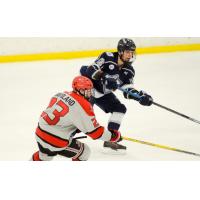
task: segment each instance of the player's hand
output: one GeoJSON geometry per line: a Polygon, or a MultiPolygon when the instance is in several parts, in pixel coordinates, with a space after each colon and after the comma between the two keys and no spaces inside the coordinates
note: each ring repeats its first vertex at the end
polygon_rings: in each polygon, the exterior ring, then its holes
{"type": "Polygon", "coordinates": [[[153,102],[153,98],[145,92],[144,91],[140,91],[139,94],[140,96],[139,103],[144,106],[151,106],[153,102]]]}
{"type": "Polygon", "coordinates": [[[106,88],[110,90],[116,90],[118,88],[118,84],[116,79],[112,77],[110,77],[106,75],[103,77],[103,83],[104,83],[106,88]]]}
{"type": "Polygon", "coordinates": [[[120,132],[117,130],[108,130],[112,133],[111,140],[109,141],[114,142],[118,142],[122,141],[122,137],[120,132]]]}

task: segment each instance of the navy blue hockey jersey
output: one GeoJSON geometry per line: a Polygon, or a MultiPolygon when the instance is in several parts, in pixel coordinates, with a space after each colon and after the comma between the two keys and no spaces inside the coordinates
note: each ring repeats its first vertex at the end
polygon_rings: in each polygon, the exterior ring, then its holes
{"type": "Polygon", "coordinates": [[[96,76],[97,73],[98,75],[100,70],[104,75],[106,75],[115,78],[119,86],[120,87],[131,84],[133,84],[133,79],[135,75],[135,71],[132,65],[127,64],[120,67],[117,65],[118,57],[118,53],[116,52],[105,52],[99,56],[91,66],[83,66],[80,71],[82,75],[86,76],[91,79],[94,85],[94,88],[99,92],[103,94],[106,94],[112,92],[106,88],[101,77],[96,76]]]}

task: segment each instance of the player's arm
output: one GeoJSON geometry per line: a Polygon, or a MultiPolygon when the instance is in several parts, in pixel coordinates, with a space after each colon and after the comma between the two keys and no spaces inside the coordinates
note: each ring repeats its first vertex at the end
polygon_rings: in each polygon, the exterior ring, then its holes
{"type": "Polygon", "coordinates": [[[76,119],[74,119],[74,124],[80,131],[84,133],[90,137],[95,140],[98,139],[105,141],[117,142],[121,140],[121,133],[112,131],[114,132],[109,131],[104,127],[99,125],[99,124],[96,119],[95,115],[92,109],[92,107],[90,107],[87,112],[80,111],[76,116],[76,119]]]}
{"type": "Polygon", "coordinates": [[[101,80],[103,84],[104,84],[107,89],[112,90],[116,90],[118,88],[118,84],[116,78],[114,78],[103,72],[105,71],[103,70],[105,66],[104,63],[110,59],[109,56],[114,54],[108,52],[104,52],[104,53],[100,55],[98,59],[90,66],[88,66],[86,72],[87,76],[93,80],[101,80]]]}
{"type": "Polygon", "coordinates": [[[93,64],[87,67],[87,71],[86,72],[87,76],[94,80],[100,80],[102,78],[103,74],[102,68],[104,64],[106,59],[108,58],[106,58],[106,54],[105,52],[103,53],[97,58],[93,64]]]}
{"type": "Polygon", "coordinates": [[[128,99],[132,99],[137,100],[137,99],[130,95],[129,92],[136,93],[138,94],[138,92],[134,87],[134,81],[135,71],[132,66],[128,66],[125,68],[123,68],[124,74],[126,74],[125,80],[122,85],[121,88],[126,91],[123,93],[124,97],[124,98],[128,99]]]}
{"type": "MultiPolygon", "coordinates": [[[[105,141],[116,142],[121,141],[121,136],[120,132],[112,130],[110,131],[108,130],[104,127],[99,125],[98,127],[94,127],[94,128],[92,131],[91,129],[85,134],[87,135],[93,139],[95,140],[98,139],[105,141]]],[[[93,118],[92,120],[97,120],[93,118]]]]}
{"type": "Polygon", "coordinates": [[[132,66],[130,66],[126,69],[125,69],[127,76],[126,80],[123,84],[121,88],[125,90],[124,94],[123,92],[124,98],[128,99],[132,99],[138,101],[141,105],[148,106],[152,105],[153,101],[153,99],[150,95],[143,91],[139,91],[134,88],[134,84],[133,79],[134,81],[135,72],[132,66]],[[140,98],[136,98],[133,94],[132,96],[131,93],[139,95],[140,98]]]}
{"type": "Polygon", "coordinates": [[[153,102],[153,98],[148,94],[144,91],[140,90],[142,91],[139,91],[133,88],[129,88],[125,90],[127,91],[125,92],[124,93],[124,97],[127,99],[132,99],[138,101],[141,105],[146,106],[151,106],[153,102]],[[136,95],[140,97],[138,98],[133,95],[130,94],[138,94],[136,95]]]}

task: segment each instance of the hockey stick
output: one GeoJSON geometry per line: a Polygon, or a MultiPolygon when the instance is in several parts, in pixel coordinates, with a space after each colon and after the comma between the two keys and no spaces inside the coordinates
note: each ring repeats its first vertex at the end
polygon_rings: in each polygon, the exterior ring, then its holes
{"type": "MultiPolygon", "coordinates": [[[[200,124],[200,121],[190,117],[186,115],[181,113],[169,108],[155,102],[152,103],[152,104],[164,109],[168,111],[178,115],[189,120],[194,122],[200,124]]],[[[138,99],[140,99],[140,96],[138,94],[130,92],[124,89],[120,88],[118,88],[119,90],[128,94],[138,99]]]]}
{"type": "Polygon", "coordinates": [[[73,138],[74,139],[84,139],[88,137],[86,136],[81,136],[73,138]]]}
{"type": "Polygon", "coordinates": [[[129,141],[138,143],[147,145],[163,149],[174,151],[182,153],[189,154],[191,155],[200,157],[200,154],[192,152],[179,149],[172,147],[162,145],[149,142],[135,139],[126,137],[122,137],[123,139],[129,141]]]}

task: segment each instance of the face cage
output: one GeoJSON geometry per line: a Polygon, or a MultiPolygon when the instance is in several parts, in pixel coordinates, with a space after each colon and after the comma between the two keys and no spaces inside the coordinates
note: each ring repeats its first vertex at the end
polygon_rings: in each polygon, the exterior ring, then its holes
{"type": "Polygon", "coordinates": [[[90,99],[93,95],[94,97],[94,89],[87,89],[83,90],[85,89],[79,89],[81,90],[77,90],[79,94],[86,98],[86,99],[90,99]]]}

